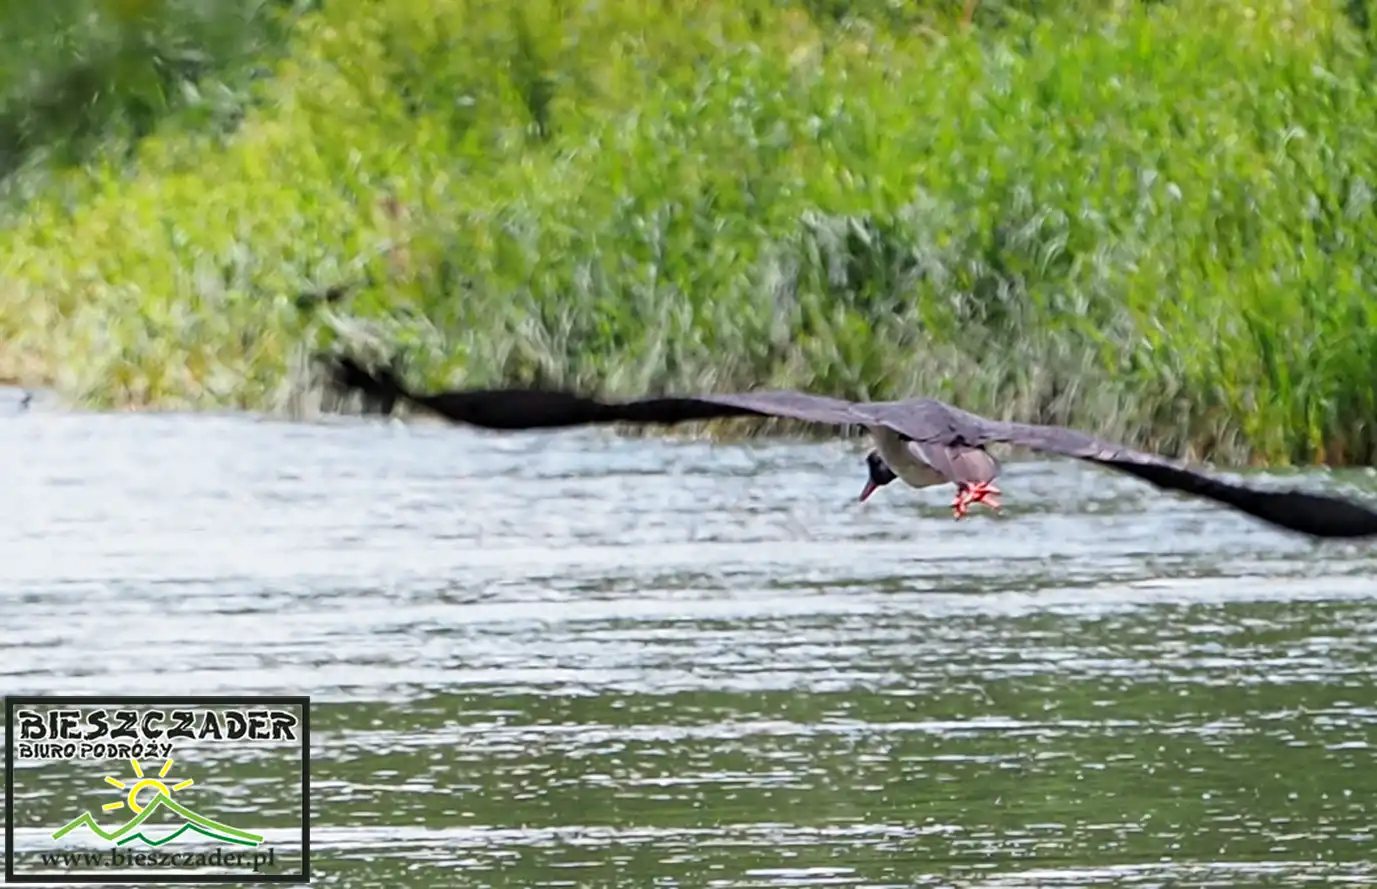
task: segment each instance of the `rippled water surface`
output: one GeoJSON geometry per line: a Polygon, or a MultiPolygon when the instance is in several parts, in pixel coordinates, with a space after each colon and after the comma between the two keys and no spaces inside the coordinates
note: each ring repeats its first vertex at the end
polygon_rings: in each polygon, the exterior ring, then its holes
{"type": "MultiPolygon", "coordinates": [[[[217,416],[0,413],[0,682],[7,693],[310,694],[313,884],[354,887],[1097,885],[1252,886],[1375,881],[1377,545],[1311,544],[1218,509],[1076,464],[1012,463],[1004,476],[1005,514],[953,523],[946,492],[887,489],[860,506],[863,450],[856,444],[707,445],[571,433],[498,437],[433,425],[351,420],[299,425],[217,416]]],[[[30,781],[21,812],[77,811],[70,791],[30,781]]],[[[244,762],[200,758],[196,780],[209,788],[221,773],[248,787],[244,762]]],[[[1356,473],[1291,480],[1361,494],[1374,484],[1356,473]]],[[[286,781],[287,759],[250,768],[266,788],[286,781]]],[[[291,840],[271,806],[258,808],[259,828],[291,840]]],[[[21,841],[45,834],[39,815],[20,816],[21,841]]]]}

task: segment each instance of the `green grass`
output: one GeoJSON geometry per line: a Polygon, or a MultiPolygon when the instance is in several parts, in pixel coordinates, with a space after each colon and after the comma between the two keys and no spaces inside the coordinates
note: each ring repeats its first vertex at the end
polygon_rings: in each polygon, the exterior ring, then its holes
{"type": "Polygon", "coordinates": [[[294,5],[278,0],[226,3],[215,0],[5,0],[0,3],[0,174],[4,197],[23,200],[45,183],[44,170],[79,162],[100,146],[108,153],[129,148],[177,110],[183,111],[181,125],[232,130],[246,110],[247,86],[264,73],[290,28],[294,5]]]}
{"type": "Polygon", "coordinates": [[[289,43],[231,128],[204,123],[204,111],[169,109],[146,136],[64,167],[48,164],[0,232],[0,375],[47,383],[90,405],[286,410],[317,385],[308,358],[322,348],[405,358],[410,380],[427,386],[539,380],[613,393],[788,386],[865,399],[927,394],[994,416],[1063,423],[1176,454],[1237,463],[1370,463],[1377,454],[1373,373],[1377,365],[1376,99],[1364,4],[1345,0],[981,3],[971,30],[957,25],[963,3],[567,0],[362,0],[327,4],[294,22],[289,43]],[[298,292],[365,281],[346,301],[309,312],[296,308],[298,292]]]}

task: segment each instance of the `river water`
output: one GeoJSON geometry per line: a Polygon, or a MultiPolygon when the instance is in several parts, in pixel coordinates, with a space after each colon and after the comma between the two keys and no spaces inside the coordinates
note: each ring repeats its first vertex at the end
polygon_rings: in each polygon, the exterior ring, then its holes
{"type": "MultiPolygon", "coordinates": [[[[0,410],[0,687],[8,694],[310,694],[313,884],[343,887],[749,887],[975,885],[1257,886],[1376,880],[1377,776],[1371,744],[1377,739],[1377,545],[1313,544],[1204,503],[1162,494],[1132,480],[1066,462],[1010,463],[1003,479],[1006,513],[953,522],[946,491],[883,490],[864,506],[854,501],[865,478],[860,445],[629,440],[591,432],[494,436],[439,425],[347,419],[297,424],[233,416],[103,415],[0,410]]],[[[17,842],[34,842],[87,803],[68,783],[28,781],[22,768],[17,842]]],[[[245,779],[232,756],[196,760],[198,785],[245,779]]],[[[1368,473],[1304,477],[1304,484],[1377,494],[1368,473]]],[[[261,763],[264,786],[289,780],[261,763]]]]}

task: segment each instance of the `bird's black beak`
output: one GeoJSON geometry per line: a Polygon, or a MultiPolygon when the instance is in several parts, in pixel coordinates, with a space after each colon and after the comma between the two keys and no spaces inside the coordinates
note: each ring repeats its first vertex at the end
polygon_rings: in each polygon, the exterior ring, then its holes
{"type": "Polygon", "coordinates": [[[859,502],[865,502],[879,487],[873,480],[867,479],[867,480],[859,498],[859,502]]]}

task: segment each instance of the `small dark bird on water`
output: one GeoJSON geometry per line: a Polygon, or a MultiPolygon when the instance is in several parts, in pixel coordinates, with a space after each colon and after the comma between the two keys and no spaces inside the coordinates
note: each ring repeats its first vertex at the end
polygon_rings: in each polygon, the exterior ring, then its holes
{"type": "Polygon", "coordinates": [[[1155,455],[1113,444],[1065,427],[993,421],[937,400],[921,398],[889,402],[861,403],[791,391],[764,391],[734,394],[657,397],[611,402],[562,391],[523,389],[454,390],[427,394],[410,391],[390,370],[369,371],[347,356],[331,360],[331,376],[336,385],[390,405],[404,399],[454,422],[491,430],[515,431],[623,423],[664,425],[744,416],[781,418],[840,426],[864,425],[877,445],[866,457],[869,476],[859,498],[864,501],[878,489],[898,479],[917,489],[951,482],[956,488],[952,509],[959,520],[977,502],[998,511],[1000,491],[993,485],[1001,464],[984,449],[990,444],[1008,444],[1098,464],[1136,477],[1159,488],[1210,499],[1278,527],[1316,538],[1360,538],[1377,536],[1377,512],[1342,498],[1293,490],[1267,491],[1221,480],[1155,455]]]}

